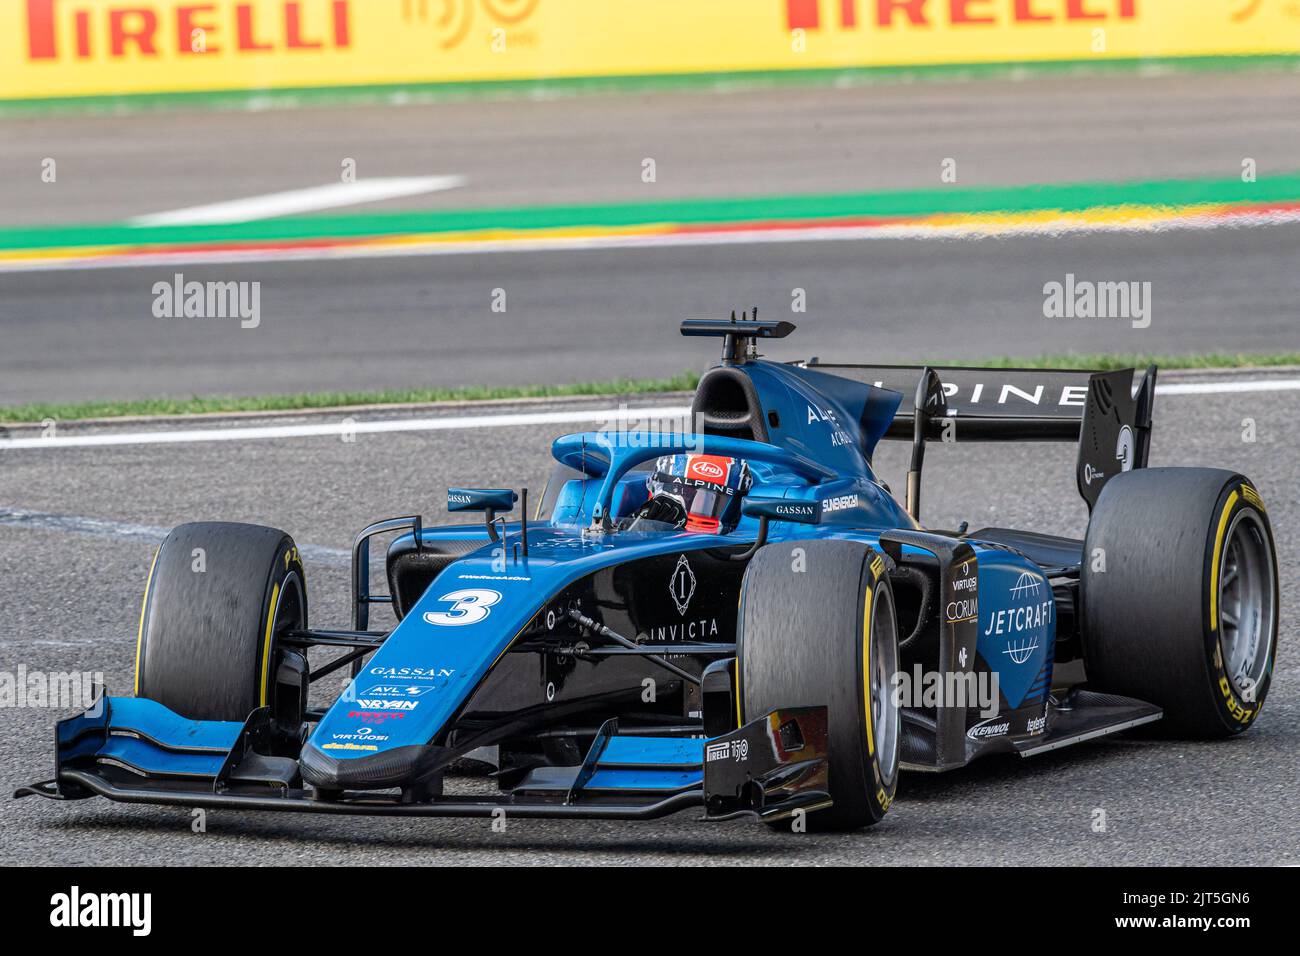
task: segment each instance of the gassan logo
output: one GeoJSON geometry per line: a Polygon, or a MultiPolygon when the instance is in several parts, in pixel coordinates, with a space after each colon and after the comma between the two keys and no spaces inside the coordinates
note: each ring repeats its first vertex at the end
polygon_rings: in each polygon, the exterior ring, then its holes
{"type": "Polygon", "coordinates": [[[71,0],[26,0],[27,54],[30,61],[88,60],[106,57],[109,61],[135,57],[156,57],[166,54],[190,56],[227,52],[250,56],[287,50],[338,50],[351,48],[351,0],[262,2],[189,4],[170,2],[137,2],[118,4],[71,0]]]}
{"type": "MultiPolygon", "coordinates": [[[[449,679],[456,673],[456,669],[441,667],[395,667],[373,666],[368,671],[372,676],[400,681],[432,681],[449,679]]],[[[374,693],[373,689],[368,693],[374,693]]]]}
{"type": "Polygon", "coordinates": [[[776,513],[779,515],[795,517],[814,517],[816,514],[816,508],[812,505],[783,505],[779,504],[775,508],[776,513]]]}

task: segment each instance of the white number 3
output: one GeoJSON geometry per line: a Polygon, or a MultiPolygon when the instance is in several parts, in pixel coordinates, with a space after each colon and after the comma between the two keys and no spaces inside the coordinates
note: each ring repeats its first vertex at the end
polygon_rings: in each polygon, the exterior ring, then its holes
{"type": "Polygon", "coordinates": [[[453,602],[450,611],[433,611],[424,613],[424,620],[429,624],[448,626],[459,626],[475,624],[485,619],[490,614],[490,608],[501,600],[502,596],[499,592],[488,589],[463,589],[448,593],[438,600],[445,602],[453,602]]]}

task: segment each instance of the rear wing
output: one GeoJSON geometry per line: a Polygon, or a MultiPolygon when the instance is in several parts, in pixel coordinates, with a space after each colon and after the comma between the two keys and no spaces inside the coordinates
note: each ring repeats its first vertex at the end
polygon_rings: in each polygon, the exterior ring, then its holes
{"type": "Polygon", "coordinates": [[[970,367],[825,364],[814,358],[799,365],[869,385],[891,389],[903,394],[903,400],[884,438],[913,441],[913,460],[908,476],[908,511],[919,517],[921,472],[925,442],[992,442],[1057,441],[1078,443],[1077,482],[1090,511],[1106,482],[1118,473],[1147,465],[1157,369],[1150,365],[1134,385],[1134,369],[1110,371],[980,368],[970,367]]]}

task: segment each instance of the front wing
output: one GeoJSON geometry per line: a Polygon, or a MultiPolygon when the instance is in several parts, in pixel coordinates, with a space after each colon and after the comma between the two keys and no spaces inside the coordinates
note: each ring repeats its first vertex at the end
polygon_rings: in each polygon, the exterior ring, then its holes
{"type": "Polygon", "coordinates": [[[606,721],[579,767],[537,767],[508,789],[492,795],[432,795],[418,802],[394,793],[350,792],[323,794],[303,785],[296,757],[271,754],[268,710],[256,710],[245,723],[188,720],[149,699],[99,697],[86,712],[57,723],[55,777],[15,791],[14,797],[36,796],[69,801],[98,795],[120,802],[215,808],[395,816],[646,819],[702,807],[708,820],[750,815],[771,821],[829,805],[825,707],[779,709],[738,729],[713,738],[622,735],[615,720],[606,721]]]}

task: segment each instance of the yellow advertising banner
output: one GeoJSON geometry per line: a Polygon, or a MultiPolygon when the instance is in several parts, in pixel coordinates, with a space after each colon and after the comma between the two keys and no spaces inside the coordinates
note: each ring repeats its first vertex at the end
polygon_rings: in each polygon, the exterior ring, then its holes
{"type": "Polygon", "coordinates": [[[206,0],[0,0],[0,99],[202,91],[425,84],[451,82],[1012,62],[1300,53],[1300,0],[206,0]]]}

